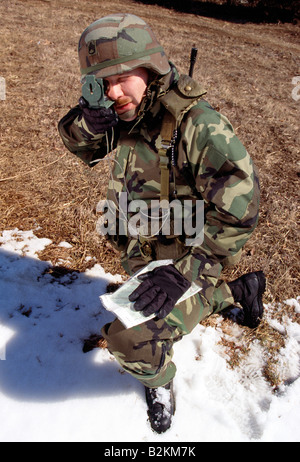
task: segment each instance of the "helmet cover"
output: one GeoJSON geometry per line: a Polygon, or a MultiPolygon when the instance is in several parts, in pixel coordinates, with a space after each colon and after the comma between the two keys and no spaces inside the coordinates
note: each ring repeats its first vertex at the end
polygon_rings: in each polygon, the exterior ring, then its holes
{"type": "Polygon", "coordinates": [[[96,78],[103,78],[124,73],[140,67],[144,67],[160,75],[166,75],[171,69],[168,59],[165,54],[164,50],[157,40],[153,32],[144,20],[132,14],[112,14],[96,21],[86,28],[82,34],[78,46],[79,61],[83,80],[86,75],[90,75],[94,74],[96,78]]]}

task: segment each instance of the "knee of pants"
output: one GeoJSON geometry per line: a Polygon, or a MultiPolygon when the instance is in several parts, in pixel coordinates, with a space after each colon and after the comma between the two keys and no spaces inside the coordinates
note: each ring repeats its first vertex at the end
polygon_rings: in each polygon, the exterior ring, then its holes
{"type": "Polygon", "coordinates": [[[150,321],[134,328],[129,329],[125,329],[119,321],[117,320],[106,326],[102,329],[102,334],[107,341],[109,350],[124,368],[142,372],[142,370],[153,373],[161,368],[165,362],[167,356],[171,352],[173,343],[171,339],[172,335],[173,329],[163,321],[150,321]]]}

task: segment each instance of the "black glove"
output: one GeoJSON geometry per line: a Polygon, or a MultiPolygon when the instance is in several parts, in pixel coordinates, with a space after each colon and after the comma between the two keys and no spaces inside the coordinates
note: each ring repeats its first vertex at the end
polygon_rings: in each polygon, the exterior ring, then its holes
{"type": "Polygon", "coordinates": [[[172,264],[159,267],[150,272],[141,275],[137,278],[142,281],[138,288],[133,291],[129,296],[129,300],[134,303],[135,310],[142,311],[145,316],[148,316],[155,313],[158,318],[162,319],[168,315],[173,309],[176,303],[191,285],[172,264]]]}
{"type": "Polygon", "coordinates": [[[82,115],[89,129],[93,134],[97,134],[104,133],[111,128],[117,125],[118,121],[118,117],[115,111],[110,108],[101,107],[97,108],[90,108],[86,100],[82,96],[79,100],[79,106],[82,111],[82,115]]]}

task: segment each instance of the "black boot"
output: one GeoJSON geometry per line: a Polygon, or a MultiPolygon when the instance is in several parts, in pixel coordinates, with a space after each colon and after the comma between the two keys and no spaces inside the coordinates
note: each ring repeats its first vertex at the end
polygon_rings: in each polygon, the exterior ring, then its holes
{"type": "Polygon", "coordinates": [[[239,311],[236,321],[241,324],[253,328],[257,327],[261,320],[263,313],[263,307],[262,296],[265,290],[266,284],[265,274],[261,271],[255,272],[246,274],[232,282],[228,283],[235,301],[241,305],[243,309],[239,311]]]}
{"type": "Polygon", "coordinates": [[[173,386],[172,381],[166,385],[162,387],[155,388],[151,388],[145,387],[146,400],[148,407],[148,415],[152,429],[158,433],[162,433],[169,429],[172,421],[172,417],[175,412],[175,400],[173,390],[173,386]]]}

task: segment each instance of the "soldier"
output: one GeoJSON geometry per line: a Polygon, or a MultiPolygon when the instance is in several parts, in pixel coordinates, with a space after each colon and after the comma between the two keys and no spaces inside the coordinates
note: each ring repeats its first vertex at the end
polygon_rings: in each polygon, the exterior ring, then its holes
{"type": "MultiPolygon", "coordinates": [[[[204,202],[203,240],[187,245],[188,238],[196,237],[185,232],[178,236],[173,229],[166,235],[159,230],[154,234],[142,232],[136,235],[120,233],[122,216],[118,215],[116,233],[108,233],[108,238],[120,252],[122,264],[129,275],[146,266],[149,261],[171,259],[174,263],[161,266],[141,277],[141,285],[129,296],[135,307],[146,315],[155,313],[156,317],[127,330],[118,319],[103,327],[102,332],[110,351],[125,370],[140,381],[145,387],[149,418],[153,430],[159,433],[166,431],[170,426],[176,408],[172,383],[177,368],[172,360],[174,343],[190,332],[201,321],[212,314],[229,309],[236,303],[240,304],[238,322],[251,327],[258,326],[263,313],[262,295],[265,289],[265,277],[261,271],[249,273],[228,284],[220,279],[222,269],[229,264],[238,262],[242,249],[257,225],[259,201],[259,183],[251,158],[235,134],[229,121],[210,106],[203,97],[205,92],[198,83],[188,76],[178,74],[176,67],[168,59],[149,26],[142,19],[130,14],[112,14],[93,23],[83,33],[79,42],[79,58],[83,86],[90,85],[90,96],[103,85],[106,97],[98,108],[92,106],[85,97],[59,122],[59,132],[66,147],[91,167],[110,153],[114,151],[114,167],[108,187],[108,199],[116,204],[115,210],[118,214],[120,193],[126,193],[128,205],[139,198],[150,206],[152,200],[167,201],[175,199],[182,204],[188,199],[192,201],[192,216],[195,220],[196,201],[204,202]],[[177,302],[193,282],[199,286],[200,292],[183,302],[177,302]]],[[[131,217],[129,212],[124,221],[131,217]]]]}

